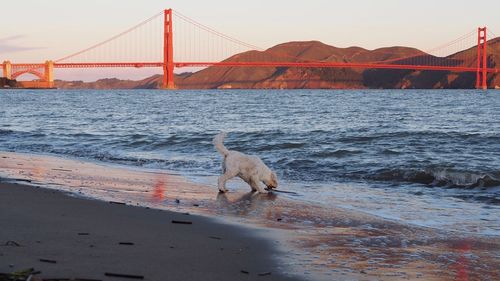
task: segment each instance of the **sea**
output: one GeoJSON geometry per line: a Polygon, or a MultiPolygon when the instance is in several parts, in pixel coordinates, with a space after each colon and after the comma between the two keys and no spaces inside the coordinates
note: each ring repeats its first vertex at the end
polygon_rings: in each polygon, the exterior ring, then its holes
{"type": "MultiPolygon", "coordinates": [[[[259,156],[279,177],[280,189],[295,192],[289,198],[303,202],[327,204],[417,226],[490,236],[500,236],[500,91],[450,90],[170,90],[0,90],[0,151],[6,151],[48,155],[143,169],[158,169],[178,173],[195,182],[214,186],[221,171],[221,157],[213,147],[212,138],[221,131],[229,133],[225,143],[229,149],[259,156]]],[[[245,184],[233,181],[229,189],[248,189],[245,184]]]]}

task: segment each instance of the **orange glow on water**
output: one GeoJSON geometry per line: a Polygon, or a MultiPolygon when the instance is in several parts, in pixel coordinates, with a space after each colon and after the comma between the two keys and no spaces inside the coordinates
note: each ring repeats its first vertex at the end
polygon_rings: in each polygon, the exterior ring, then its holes
{"type": "Polygon", "coordinates": [[[456,264],[457,270],[457,275],[455,280],[460,281],[467,281],[469,280],[469,276],[468,272],[469,268],[469,260],[467,256],[468,252],[469,254],[471,250],[471,245],[469,241],[464,241],[460,246],[460,250],[461,254],[460,258],[457,262],[456,264]]]}
{"type": "Polygon", "coordinates": [[[165,181],[163,178],[159,178],[155,181],[157,182],[154,184],[153,194],[152,197],[153,201],[158,202],[163,201],[165,197],[164,193],[165,193],[166,188],[165,181]]]}

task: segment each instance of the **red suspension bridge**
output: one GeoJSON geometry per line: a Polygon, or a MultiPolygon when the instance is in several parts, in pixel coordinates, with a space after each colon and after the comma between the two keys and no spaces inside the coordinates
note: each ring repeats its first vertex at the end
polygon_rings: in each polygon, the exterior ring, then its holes
{"type": "MultiPolygon", "coordinates": [[[[178,12],[168,9],[109,39],[70,55],[43,63],[13,63],[6,61],[2,62],[3,78],[16,79],[22,75],[30,73],[40,79],[22,84],[27,87],[54,88],[54,69],[103,68],[163,68],[162,88],[174,90],[174,68],[192,67],[196,68],[211,67],[256,67],[341,68],[425,70],[457,72],[470,72],[476,74],[476,89],[487,89],[487,77],[500,71],[492,61],[487,38],[495,36],[486,27],[480,28],[450,42],[425,53],[380,61],[351,62],[345,60],[305,60],[293,55],[277,54],[270,58],[261,56],[261,48],[244,42],[208,27],[178,12]],[[241,59],[237,54],[247,52],[245,59],[241,59]],[[471,51],[473,47],[477,47],[477,51],[471,51]]],[[[500,43],[498,39],[494,44],[500,43]]]]}

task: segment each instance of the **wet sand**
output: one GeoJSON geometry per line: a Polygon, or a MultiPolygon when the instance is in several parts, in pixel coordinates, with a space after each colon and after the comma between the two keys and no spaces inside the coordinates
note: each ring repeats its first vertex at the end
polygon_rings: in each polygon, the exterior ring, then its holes
{"type": "MultiPolygon", "coordinates": [[[[338,208],[333,205],[316,205],[279,194],[255,195],[242,190],[232,190],[227,194],[218,194],[215,187],[193,183],[180,176],[152,170],[142,170],[47,156],[0,152],[0,175],[22,182],[64,190],[85,197],[99,198],[108,201],[117,201],[132,205],[198,214],[226,222],[255,226],[255,232],[280,250],[278,272],[291,272],[309,280],[500,280],[498,265],[500,261],[500,238],[496,236],[483,236],[472,233],[457,233],[441,229],[423,228],[366,214],[338,208]]],[[[236,280],[246,280],[241,278],[238,274],[236,280]]],[[[273,274],[273,280],[280,280],[273,274]]],[[[153,213],[158,211],[146,210],[153,213]]]]}
{"type": "Polygon", "coordinates": [[[42,272],[38,276],[45,278],[81,278],[101,280],[127,280],[127,278],[106,277],[104,273],[113,273],[142,276],[147,280],[295,280],[281,274],[272,258],[276,254],[269,242],[259,239],[243,229],[232,226],[219,224],[202,217],[71,197],[61,192],[21,185],[1,183],[0,188],[0,272],[8,273],[31,268],[42,272]],[[188,222],[193,224],[171,223],[173,221],[188,222]]]}

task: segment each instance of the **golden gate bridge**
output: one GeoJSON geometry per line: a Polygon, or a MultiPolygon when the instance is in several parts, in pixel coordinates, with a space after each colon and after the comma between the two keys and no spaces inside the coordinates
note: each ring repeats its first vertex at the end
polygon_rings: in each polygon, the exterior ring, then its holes
{"type": "Polygon", "coordinates": [[[37,76],[38,80],[21,82],[24,87],[37,88],[54,88],[54,69],[109,68],[159,68],[163,69],[162,89],[174,89],[174,69],[189,67],[199,68],[208,67],[267,67],[330,68],[389,69],[421,70],[476,73],[476,89],[487,89],[488,74],[496,73],[500,70],[489,58],[488,37],[497,37],[484,26],[452,41],[426,52],[415,55],[379,61],[350,62],[342,59],[336,61],[326,60],[308,60],[292,55],[277,54],[271,57],[264,57],[260,54],[263,49],[234,38],[202,24],[172,9],[167,9],[111,38],[82,50],[54,60],[49,60],[44,63],[14,63],[7,61],[1,63],[4,78],[15,79],[27,73],[37,76]],[[237,54],[247,52],[244,60],[237,54]],[[476,47],[478,51],[469,51],[476,47]]]}

